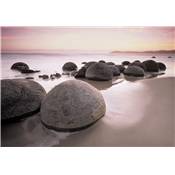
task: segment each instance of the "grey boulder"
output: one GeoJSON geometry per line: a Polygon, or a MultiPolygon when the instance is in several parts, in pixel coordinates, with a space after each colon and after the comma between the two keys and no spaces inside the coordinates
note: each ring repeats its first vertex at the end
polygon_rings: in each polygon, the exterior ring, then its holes
{"type": "Polygon", "coordinates": [[[91,65],[86,71],[86,75],[85,75],[87,79],[99,81],[107,81],[112,79],[113,77],[113,73],[109,66],[110,65],[108,65],[104,63],[95,63],[91,65]]]}
{"type": "Polygon", "coordinates": [[[94,123],[98,120],[105,115],[106,107],[105,102],[101,94],[96,88],[85,82],[78,80],[68,80],[58,85],[49,92],[46,97],[43,101],[41,107],[41,121],[47,128],[52,129],[58,131],[75,131],[86,128],[94,123]]]}
{"type": "Polygon", "coordinates": [[[77,65],[75,63],[71,62],[68,62],[64,64],[62,68],[64,72],[65,71],[73,71],[77,70],[77,65]]]}
{"type": "Polygon", "coordinates": [[[143,77],[144,75],[144,70],[141,68],[137,66],[128,66],[128,68],[124,70],[124,75],[131,76],[139,77],[143,77]]]}
{"type": "Polygon", "coordinates": [[[36,112],[40,109],[41,102],[44,97],[46,93],[42,86],[36,82],[31,80],[21,79],[12,79],[14,80],[7,79],[3,79],[5,80],[1,80],[1,120],[4,122],[12,121],[20,119],[22,119],[31,115],[36,112]]]}
{"type": "Polygon", "coordinates": [[[159,67],[156,61],[152,60],[147,60],[142,63],[144,67],[144,70],[148,72],[158,72],[159,71],[159,67]]]}
{"type": "Polygon", "coordinates": [[[12,70],[19,70],[17,71],[28,70],[29,68],[29,67],[26,63],[20,62],[16,62],[18,63],[14,63],[11,67],[12,70]]]}

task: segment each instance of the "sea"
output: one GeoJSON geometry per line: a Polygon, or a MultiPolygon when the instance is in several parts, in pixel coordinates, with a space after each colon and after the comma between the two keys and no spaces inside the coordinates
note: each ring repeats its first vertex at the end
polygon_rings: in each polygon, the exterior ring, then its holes
{"type": "Polygon", "coordinates": [[[138,60],[142,61],[146,60],[151,59],[165,63],[167,67],[167,69],[164,76],[175,76],[175,53],[121,53],[117,53],[113,54],[109,53],[105,54],[83,54],[40,54],[19,54],[5,53],[1,55],[1,79],[10,79],[19,78],[34,77],[34,80],[41,84],[45,89],[47,92],[53,88],[53,87],[62,82],[70,79],[74,79],[74,77],[70,75],[62,75],[62,77],[58,79],[50,80],[44,80],[38,77],[40,75],[45,74],[49,75],[51,74],[58,73],[63,74],[62,67],[66,62],[74,62],[80,69],[83,65],[82,62],[95,61],[103,60],[107,62],[113,62],[116,64],[121,64],[122,61],[128,61],[133,62],[131,61],[138,60]],[[36,70],[40,70],[41,71],[37,73],[27,74],[21,74],[20,72],[13,70],[10,69],[12,65],[17,62],[23,62],[29,65],[30,69],[36,70]],[[152,58],[152,56],[154,56],[157,58],[152,58]]]}

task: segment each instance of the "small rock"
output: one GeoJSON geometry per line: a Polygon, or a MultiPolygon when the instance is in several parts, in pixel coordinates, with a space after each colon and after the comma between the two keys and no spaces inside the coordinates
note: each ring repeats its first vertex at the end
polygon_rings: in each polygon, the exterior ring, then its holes
{"type": "Polygon", "coordinates": [[[40,75],[37,77],[45,79],[49,79],[49,76],[45,74],[44,75],[40,75]]]}

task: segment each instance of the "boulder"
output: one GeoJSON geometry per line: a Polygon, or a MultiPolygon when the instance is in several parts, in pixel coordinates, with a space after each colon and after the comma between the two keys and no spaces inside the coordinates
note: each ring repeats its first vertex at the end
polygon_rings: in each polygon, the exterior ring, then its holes
{"type": "Polygon", "coordinates": [[[141,68],[137,66],[128,66],[124,71],[124,75],[131,76],[139,77],[143,77],[144,75],[144,70],[141,68]]]}
{"type": "Polygon", "coordinates": [[[105,115],[106,107],[103,97],[100,92],[96,88],[85,82],[78,80],[69,80],[63,82],[55,87],[47,94],[46,98],[42,101],[41,110],[41,121],[47,128],[52,129],[58,131],[75,131],[86,128],[94,123],[98,120],[105,115]]]}
{"type": "Polygon", "coordinates": [[[108,65],[104,63],[95,63],[91,65],[86,71],[85,77],[88,79],[92,80],[107,81],[112,79],[113,77],[113,73],[109,66],[110,65],[108,65]]]}
{"type": "Polygon", "coordinates": [[[22,119],[31,115],[34,113],[38,112],[40,108],[41,102],[44,97],[45,97],[46,93],[42,86],[36,82],[31,80],[21,79],[3,79],[5,80],[1,80],[1,102],[2,106],[1,107],[1,118],[2,122],[8,122],[16,120],[22,119]]]}
{"type": "Polygon", "coordinates": [[[14,63],[11,67],[12,70],[18,70],[19,71],[24,70],[28,70],[29,68],[29,67],[26,63],[20,62],[16,62],[18,63],[14,63]]]}
{"type": "Polygon", "coordinates": [[[64,64],[62,68],[63,71],[72,71],[77,70],[77,65],[75,63],[71,62],[68,62],[64,64]]]}
{"type": "Polygon", "coordinates": [[[142,63],[142,64],[144,68],[145,71],[148,72],[158,72],[159,71],[159,67],[157,63],[153,60],[147,60],[142,63]]]}
{"type": "Polygon", "coordinates": [[[54,73],[56,74],[52,74],[57,78],[60,78],[61,76],[62,75],[58,73],[54,73]]]}
{"type": "Polygon", "coordinates": [[[157,63],[160,71],[165,71],[166,69],[166,65],[164,63],[160,62],[157,63]]]}
{"type": "Polygon", "coordinates": [[[122,64],[124,66],[126,66],[130,64],[130,62],[128,61],[123,61],[122,64]]]}
{"type": "Polygon", "coordinates": [[[109,67],[112,71],[113,72],[113,76],[120,76],[120,71],[118,67],[114,65],[109,65],[109,67]]]}
{"type": "Polygon", "coordinates": [[[85,78],[85,74],[87,69],[85,68],[87,67],[82,67],[77,73],[75,76],[75,78],[85,78]]]}

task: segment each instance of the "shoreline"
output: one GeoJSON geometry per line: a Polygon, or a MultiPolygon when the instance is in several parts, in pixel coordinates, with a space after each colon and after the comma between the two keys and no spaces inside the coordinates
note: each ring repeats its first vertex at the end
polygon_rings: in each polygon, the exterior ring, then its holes
{"type": "Polygon", "coordinates": [[[132,146],[175,146],[175,140],[174,132],[175,122],[174,117],[175,111],[175,93],[174,89],[175,85],[175,77],[158,77],[160,78],[147,79],[131,82],[125,81],[114,86],[105,91],[101,91],[104,97],[107,107],[106,115],[96,123],[86,129],[74,133],[54,132],[43,127],[39,122],[39,117],[40,113],[35,114],[34,116],[30,117],[23,121],[13,124],[11,124],[7,127],[2,126],[2,140],[1,142],[2,146],[75,146],[125,146],[123,147],[132,146]]]}

